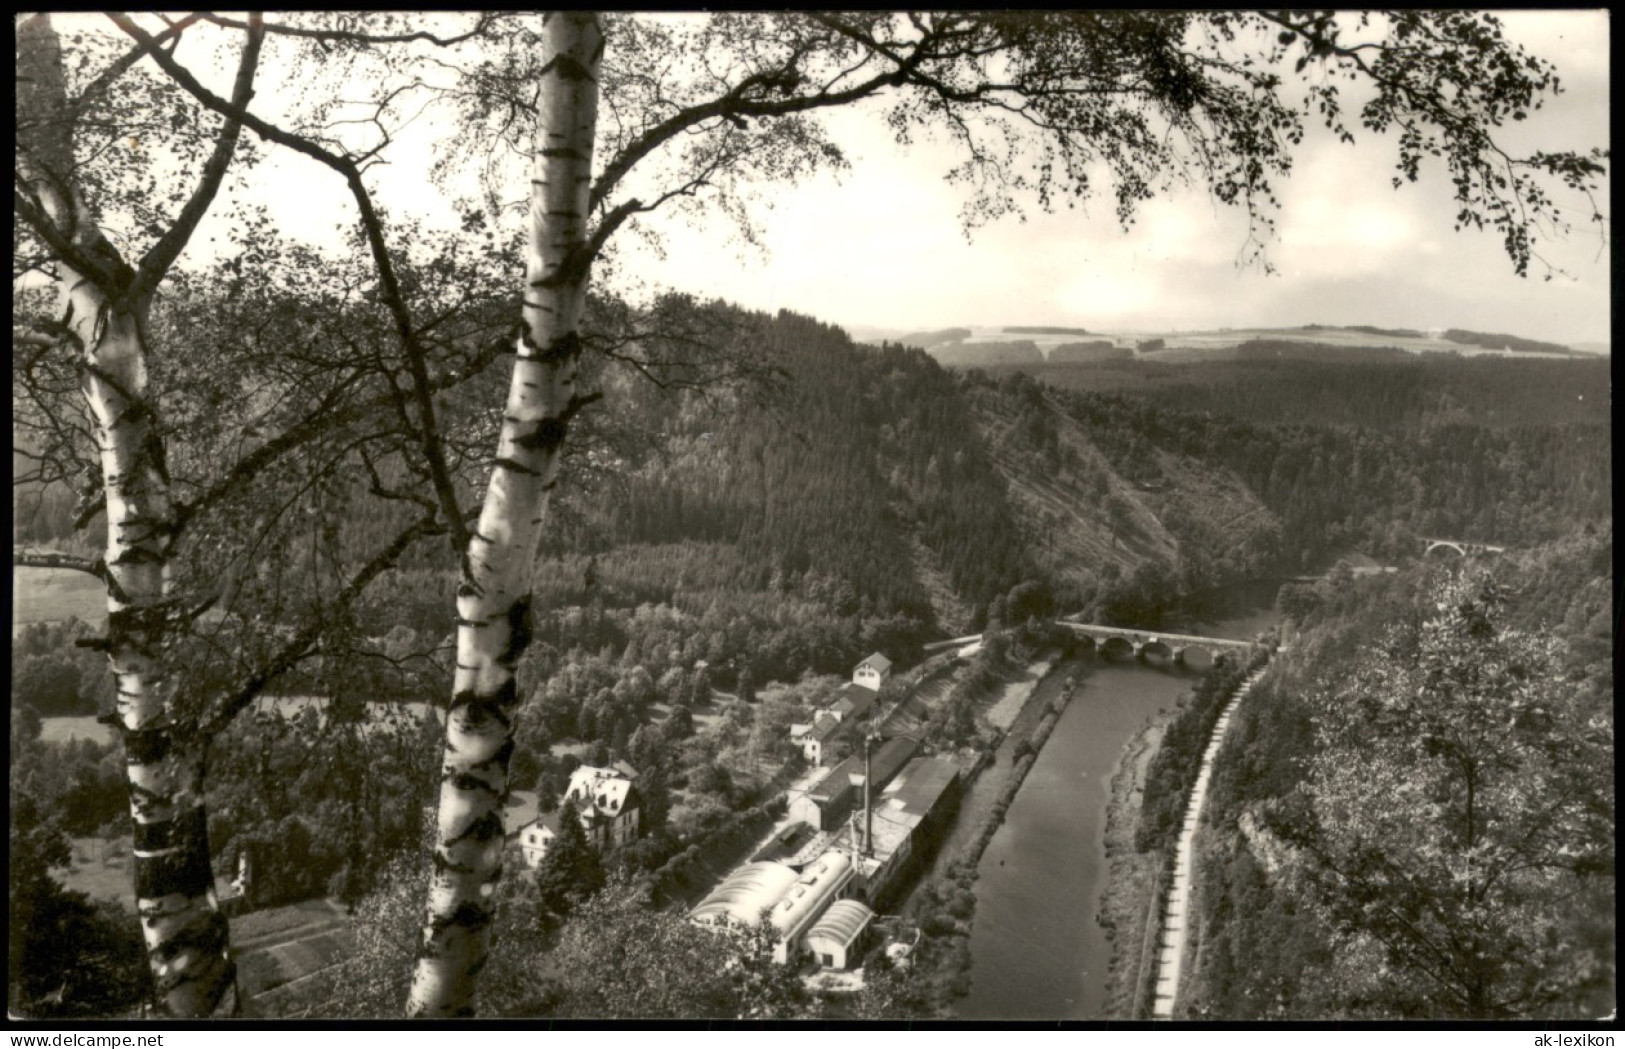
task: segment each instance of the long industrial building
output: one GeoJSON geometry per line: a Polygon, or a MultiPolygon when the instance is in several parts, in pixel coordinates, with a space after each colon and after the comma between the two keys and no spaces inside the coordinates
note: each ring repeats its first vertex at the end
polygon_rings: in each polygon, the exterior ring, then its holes
{"type": "Polygon", "coordinates": [[[950,759],[911,756],[918,743],[899,739],[881,764],[870,755],[868,792],[862,790],[861,759],[855,775],[843,767],[831,771],[842,780],[830,794],[844,794],[845,819],[815,811],[819,824],[799,822],[777,835],[769,847],[732,873],[690,913],[696,923],[753,926],[765,920],[776,938],[775,959],[782,964],[798,964],[808,952],[824,968],[847,968],[862,955],[864,935],[874,916],[873,903],[887,898],[911,858],[927,848],[950,819],[960,775],[957,764],[950,759]]]}

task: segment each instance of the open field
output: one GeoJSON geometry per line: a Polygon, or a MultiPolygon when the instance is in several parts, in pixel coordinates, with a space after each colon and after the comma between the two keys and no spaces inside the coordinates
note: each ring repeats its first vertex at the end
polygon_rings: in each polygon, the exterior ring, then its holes
{"type": "Polygon", "coordinates": [[[241,984],[253,1002],[259,1016],[296,1015],[313,1006],[319,1007],[333,991],[330,969],[355,950],[354,934],[345,911],[331,900],[315,899],[247,914],[232,920],[232,941],[238,955],[241,984]]]}
{"type": "Polygon", "coordinates": [[[59,743],[77,739],[87,739],[103,744],[110,743],[115,739],[114,727],[99,722],[95,716],[78,716],[46,717],[41,719],[40,740],[49,743],[59,743]]]}
{"type": "Polygon", "coordinates": [[[13,633],[21,626],[41,622],[58,622],[74,616],[94,626],[106,622],[106,594],[101,581],[85,573],[63,569],[13,568],[13,633]]]}
{"type": "Polygon", "coordinates": [[[71,866],[54,871],[57,881],[70,891],[84,892],[92,898],[117,902],[134,914],[134,884],[130,864],[130,843],[128,839],[107,839],[95,837],[75,837],[70,839],[72,854],[71,866]]]}

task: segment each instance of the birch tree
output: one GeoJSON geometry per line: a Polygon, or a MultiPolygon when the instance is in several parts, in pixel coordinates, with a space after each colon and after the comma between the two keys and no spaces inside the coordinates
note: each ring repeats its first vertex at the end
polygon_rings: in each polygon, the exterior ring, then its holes
{"type": "Polygon", "coordinates": [[[589,262],[586,245],[598,98],[597,73],[605,42],[595,15],[555,12],[544,20],[529,231],[525,249],[523,320],[495,463],[479,521],[463,557],[458,592],[457,668],[447,730],[428,918],[407,1011],[413,1015],[467,1015],[473,1012],[474,979],[487,955],[504,839],[501,820],[518,698],[513,671],[528,642],[531,562],[571,418],[593,398],[577,390],[589,262]]]}
{"type": "Polygon", "coordinates": [[[406,363],[363,256],[338,264],[286,244],[262,214],[236,209],[244,250],[202,273],[174,268],[210,206],[230,180],[266,34],[258,16],[245,23],[230,97],[211,96],[176,58],[177,43],[200,19],[182,18],[151,34],[123,15],[111,21],[135,42],[124,53],[77,31],[68,50],[48,16],[32,16],[18,26],[17,274],[51,279],[43,304],[35,294],[18,310],[13,403],[26,483],[73,484],[81,489],[80,529],[106,515],[102,557],[26,549],[14,550],[13,565],[77,569],[97,576],[107,587],[109,614],[105,648],[117,687],[116,724],[124,741],[134,822],[136,894],[160,1011],[200,1016],[233,1005],[227,923],[214,902],[203,776],[209,739],[283,675],[313,655],[339,656],[335,627],[367,589],[414,545],[445,530],[443,506],[400,483],[400,475],[432,477],[425,446],[456,470],[460,440],[425,437],[413,395],[442,395],[481,374],[500,349],[476,306],[490,288],[467,257],[449,249],[390,271],[434,317],[414,337],[406,363]],[[388,527],[363,536],[343,523],[366,500],[395,510],[368,516],[388,527]],[[190,163],[196,186],[170,198],[158,186],[178,183],[190,163]],[[195,104],[200,93],[226,110],[211,123],[195,104]],[[328,282],[316,290],[298,290],[302,276],[321,270],[328,282]]]}
{"type": "MultiPolygon", "coordinates": [[[[77,352],[100,455],[108,535],[101,569],[108,587],[108,657],[118,683],[117,710],[125,745],[135,831],[136,896],[158,997],[176,1015],[207,1015],[223,997],[233,978],[224,918],[215,905],[203,805],[203,753],[199,741],[176,733],[169,702],[175,685],[161,657],[177,613],[169,584],[171,551],[177,524],[165,454],[148,388],[147,324],[154,293],[213,200],[237,146],[241,123],[223,120],[207,160],[174,223],[132,266],[102,232],[75,157],[73,105],[68,96],[60,44],[47,15],[26,19],[18,28],[19,179],[13,202],[22,219],[46,243],[59,266],[61,338],[77,352]]],[[[232,95],[242,105],[251,94],[262,37],[256,24],[246,36],[232,95]]]]}

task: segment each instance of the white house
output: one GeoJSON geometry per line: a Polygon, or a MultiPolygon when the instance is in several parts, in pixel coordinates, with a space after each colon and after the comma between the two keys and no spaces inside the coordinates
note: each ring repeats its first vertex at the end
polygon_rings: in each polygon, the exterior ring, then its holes
{"type": "Polygon", "coordinates": [[[858,664],[853,673],[853,683],[878,692],[882,684],[890,675],[892,662],[882,654],[877,651],[858,664]]]}
{"type": "Polygon", "coordinates": [[[535,868],[539,866],[548,849],[557,836],[559,814],[556,812],[541,814],[520,829],[518,836],[522,859],[528,868],[535,868]]]}
{"type": "Polygon", "coordinates": [[[565,795],[566,799],[573,800],[589,840],[599,850],[633,841],[638,835],[638,797],[631,778],[620,769],[582,765],[573,772],[565,795]]]}
{"type": "Polygon", "coordinates": [[[853,673],[853,681],[842,686],[815,714],[814,722],[791,724],[790,733],[792,742],[801,749],[806,761],[814,767],[823,765],[827,759],[829,745],[841,732],[845,723],[860,721],[875,708],[881,683],[890,675],[891,661],[878,652],[857,665],[853,673]]]}
{"type": "Polygon", "coordinates": [[[791,728],[791,737],[793,742],[800,746],[805,759],[810,766],[817,767],[824,764],[825,750],[828,744],[839,732],[841,723],[839,717],[821,711],[817,715],[814,722],[810,724],[794,724],[791,728]]]}

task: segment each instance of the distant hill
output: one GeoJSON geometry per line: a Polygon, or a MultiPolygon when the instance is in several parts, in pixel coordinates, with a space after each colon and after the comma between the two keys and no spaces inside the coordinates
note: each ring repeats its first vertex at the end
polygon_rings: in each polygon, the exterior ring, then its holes
{"type": "Polygon", "coordinates": [[[912,346],[923,349],[930,349],[941,344],[956,342],[970,338],[973,332],[967,328],[952,327],[934,331],[910,333],[896,340],[906,346],[912,346]]]}
{"type": "Polygon", "coordinates": [[[1366,325],[1337,326],[1321,325],[1307,325],[1301,330],[1310,332],[1321,331],[1351,331],[1371,335],[1389,338],[1406,338],[1423,339],[1428,337],[1426,332],[1413,329],[1389,329],[1366,325]]]}
{"type": "Polygon", "coordinates": [[[1006,333],[1015,334],[1042,335],[1092,335],[1097,333],[1082,328],[1049,326],[1008,326],[1003,329],[1006,333]]]}
{"type": "Polygon", "coordinates": [[[1042,364],[1045,359],[1035,343],[1030,340],[964,343],[958,342],[932,347],[929,352],[942,366],[966,368],[975,367],[1042,364]]]}
{"type": "Polygon", "coordinates": [[[1485,333],[1449,328],[1442,337],[1452,342],[1495,350],[1507,350],[1526,353],[1540,353],[1569,356],[1578,355],[1576,351],[1564,345],[1523,338],[1507,334],[1485,333]]]}
{"type": "Polygon", "coordinates": [[[988,369],[991,375],[1018,370],[1057,388],[1132,397],[1161,408],[1229,415],[1255,423],[1379,430],[1416,430],[1461,423],[1491,429],[1546,426],[1569,423],[1607,426],[1610,421],[1610,362],[1607,357],[1485,354],[1471,356],[1453,351],[1412,354],[1386,348],[1331,347],[1288,340],[1258,340],[1227,351],[1141,354],[1132,359],[1065,362],[988,369]]]}

